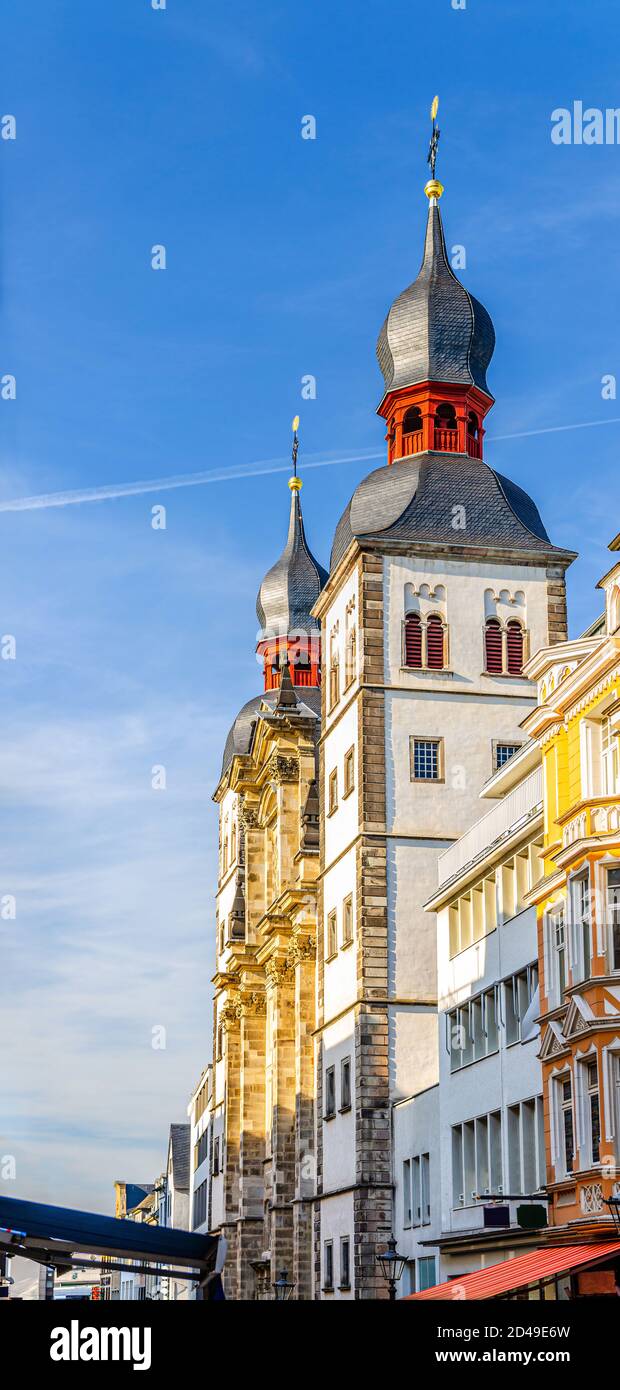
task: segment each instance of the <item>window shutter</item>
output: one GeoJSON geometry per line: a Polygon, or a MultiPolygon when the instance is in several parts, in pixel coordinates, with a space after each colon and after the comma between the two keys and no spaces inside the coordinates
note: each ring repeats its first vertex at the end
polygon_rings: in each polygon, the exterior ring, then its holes
{"type": "Polygon", "coordinates": [[[523,665],[523,631],[519,623],[515,622],[509,622],[507,628],[507,665],[509,674],[521,674],[523,665]]]}
{"type": "Polygon", "coordinates": [[[405,663],[407,667],[422,668],[422,637],[421,620],[417,614],[406,616],[405,623],[405,663]]]}
{"type": "Polygon", "coordinates": [[[439,670],[444,668],[444,631],[441,617],[432,614],[427,620],[427,668],[439,670]]]}
{"type": "Polygon", "coordinates": [[[502,632],[500,624],[496,619],[491,619],[486,622],[485,635],[485,649],[486,671],[492,674],[501,674],[503,670],[502,641],[502,632]]]}

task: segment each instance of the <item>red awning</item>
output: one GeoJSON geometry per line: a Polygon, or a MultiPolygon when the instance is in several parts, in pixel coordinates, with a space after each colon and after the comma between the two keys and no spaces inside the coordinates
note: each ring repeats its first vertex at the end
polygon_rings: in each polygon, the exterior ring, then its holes
{"type": "Polygon", "coordinates": [[[556,1275],[567,1273],[576,1268],[601,1262],[611,1257],[620,1255],[620,1241],[575,1246],[545,1247],[432,1287],[422,1292],[408,1296],[409,1299],[462,1300],[478,1300],[494,1298],[556,1275]]]}

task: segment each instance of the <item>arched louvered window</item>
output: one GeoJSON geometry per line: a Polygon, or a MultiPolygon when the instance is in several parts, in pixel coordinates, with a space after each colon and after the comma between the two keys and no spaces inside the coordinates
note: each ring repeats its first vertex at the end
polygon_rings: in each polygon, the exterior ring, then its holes
{"type": "Polygon", "coordinates": [[[507,625],[507,669],[509,674],[520,675],[522,671],[524,652],[524,640],[523,629],[518,621],[510,621],[507,625]]]}
{"type": "Polygon", "coordinates": [[[502,631],[500,623],[497,619],[489,619],[486,624],[485,631],[485,670],[492,674],[503,674],[503,650],[502,631]]]}
{"type": "Polygon", "coordinates": [[[427,622],[427,668],[437,670],[443,669],[445,663],[444,650],[444,629],[442,621],[438,615],[429,615],[427,622]]]}
{"type": "Polygon", "coordinates": [[[405,620],[405,663],[407,667],[422,668],[422,629],[419,614],[409,614],[405,620]]]}
{"type": "Polygon", "coordinates": [[[406,412],[403,421],[403,433],[418,433],[422,428],[422,420],[421,411],[418,406],[412,406],[406,412]]]}
{"type": "Polygon", "coordinates": [[[467,430],[468,428],[468,435],[475,440],[478,440],[479,430],[479,423],[478,418],[475,412],[470,411],[468,415],[467,430]]]}

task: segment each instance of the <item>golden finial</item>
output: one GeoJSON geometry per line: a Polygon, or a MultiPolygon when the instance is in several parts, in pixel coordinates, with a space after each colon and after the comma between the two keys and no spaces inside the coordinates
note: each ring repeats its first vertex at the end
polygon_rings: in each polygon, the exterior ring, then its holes
{"type": "Polygon", "coordinates": [[[435,178],[435,168],[439,141],[441,132],[436,124],[439,102],[437,94],[433,100],[430,111],[430,115],[432,122],[432,132],[427,161],[430,166],[432,176],[425,186],[425,194],[430,199],[434,198],[439,199],[444,191],[443,185],[435,178]]]}
{"type": "Polygon", "coordinates": [[[288,485],[292,492],[299,492],[302,486],[302,481],[297,475],[297,459],[299,447],[299,442],[297,433],[299,425],[299,417],[297,414],[292,421],[293,439],[292,457],[293,465],[293,475],[289,480],[288,485]]]}

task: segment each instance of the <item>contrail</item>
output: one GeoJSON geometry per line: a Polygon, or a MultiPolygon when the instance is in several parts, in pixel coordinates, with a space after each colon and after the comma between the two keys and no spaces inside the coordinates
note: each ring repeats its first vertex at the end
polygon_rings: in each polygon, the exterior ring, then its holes
{"type": "MultiPolygon", "coordinates": [[[[291,464],[289,459],[278,458],[224,468],[217,468],[194,473],[174,475],[162,478],[125,483],[112,484],[86,489],[69,490],[0,501],[0,512],[35,510],[89,502],[105,501],[124,497],[236,479],[290,471],[291,464]]],[[[308,456],[304,463],[304,470],[333,465],[377,460],[384,457],[383,452],[367,451],[353,455],[331,456],[308,456]]]]}
{"type": "MultiPolygon", "coordinates": [[[[27,511],[109,500],[225,481],[290,471],[290,460],[282,457],[225,468],[217,468],[193,473],[172,475],[163,478],[112,484],[85,489],[68,490],[0,501],[0,512],[27,511]]],[[[487,436],[487,442],[500,442],[620,423],[620,417],[609,418],[523,431],[499,436],[487,436]]],[[[354,454],[309,455],[304,459],[302,472],[310,469],[385,459],[385,452],[368,450],[354,454]]]]}

